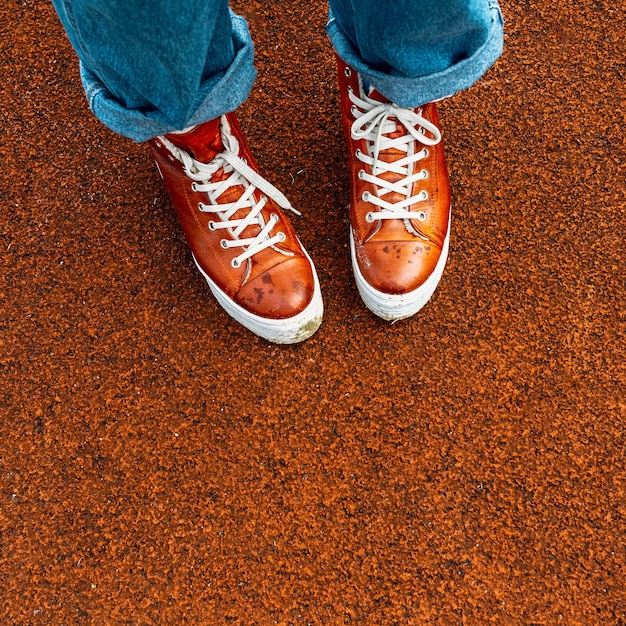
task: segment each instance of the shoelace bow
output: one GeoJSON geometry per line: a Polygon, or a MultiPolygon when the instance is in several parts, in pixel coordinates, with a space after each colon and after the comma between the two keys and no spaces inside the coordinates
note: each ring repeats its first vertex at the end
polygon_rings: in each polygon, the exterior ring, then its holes
{"type": "Polygon", "coordinates": [[[285,240],[286,236],[281,232],[272,235],[272,229],[280,219],[274,212],[266,223],[262,212],[268,197],[283,209],[292,211],[297,215],[302,215],[290,203],[283,194],[238,156],[239,142],[231,133],[222,133],[225,150],[208,163],[203,163],[196,160],[189,154],[176,146],[164,137],[160,138],[168,149],[183,165],[186,175],[193,180],[192,187],[194,191],[206,193],[211,204],[200,203],[199,208],[202,212],[216,214],[217,220],[209,222],[209,229],[214,230],[226,229],[232,239],[221,239],[221,247],[226,248],[242,247],[243,251],[232,260],[233,267],[237,268],[247,259],[267,248],[285,240]],[[234,203],[218,203],[219,197],[230,188],[240,186],[245,190],[234,203]],[[240,239],[240,236],[246,228],[253,225],[258,225],[260,229],[256,236],[240,239]],[[231,174],[222,181],[211,182],[212,176],[223,167],[224,174],[231,174]],[[232,219],[235,214],[242,209],[249,209],[244,218],[232,219]],[[258,202],[253,198],[257,189],[263,194],[258,202]]]}
{"type": "Polygon", "coordinates": [[[353,104],[352,112],[356,119],[351,126],[351,135],[354,140],[365,139],[371,144],[371,156],[358,151],[356,157],[362,162],[371,166],[372,175],[363,170],[359,174],[360,179],[375,185],[379,193],[375,196],[366,191],[362,199],[382,209],[367,214],[366,219],[370,221],[388,219],[405,219],[415,218],[421,221],[426,220],[426,214],[422,211],[417,212],[409,210],[412,205],[428,199],[428,193],[424,190],[411,196],[411,190],[415,182],[428,178],[429,172],[424,169],[414,173],[414,164],[428,156],[428,149],[424,148],[417,152],[411,152],[414,140],[425,146],[434,146],[442,140],[440,130],[432,123],[413,110],[399,107],[392,103],[379,101],[364,95],[362,99],[350,89],[349,96],[353,104]],[[390,162],[379,159],[380,152],[393,148],[406,152],[408,156],[390,162]],[[393,172],[402,176],[399,181],[393,182],[380,178],[377,173],[393,172]],[[382,197],[395,191],[405,198],[397,203],[389,203],[382,197]],[[386,136],[397,131],[397,122],[407,130],[407,134],[396,138],[386,136]]]}

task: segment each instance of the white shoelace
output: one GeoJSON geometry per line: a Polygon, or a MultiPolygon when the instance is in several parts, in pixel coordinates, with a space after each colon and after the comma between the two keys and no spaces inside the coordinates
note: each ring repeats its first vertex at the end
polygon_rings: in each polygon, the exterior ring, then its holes
{"type": "Polygon", "coordinates": [[[427,217],[424,211],[412,211],[408,208],[429,198],[425,189],[411,196],[411,191],[415,182],[428,178],[429,172],[425,169],[416,172],[416,163],[429,156],[427,147],[415,152],[415,140],[424,146],[433,146],[441,142],[441,133],[435,125],[420,115],[421,110],[416,111],[399,107],[392,103],[384,103],[364,95],[362,99],[349,89],[349,97],[353,104],[352,112],[356,119],[351,126],[351,135],[354,140],[367,139],[370,154],[364,154],[358,149],[356,155],[361,162],[371,166],[372,175],[363,170],[359,171],[359,178],[376,186],[377,196],[365,191],[362,199],[378,207],[379,211],[367,213],[366,218],[370,223],[376,220],[399,219],[407,220],[413,218],[424,221],[427,217]],[[389,162],[379,159],[380,152],[394,148],[404,152],[408,155],[403,158],[389,162]],[[376,174],[392,172],[402,175],[402,179],[394,183],[381,178],[376,174]],[[403,200],[393,203],[386,201],[383,196],[393,192],[403,195],[403,200]],[[397,122],[407,130],[407,134],[393,139],[386,136],[397,131],[397,122]]]}
{"type": "Polygon", "coordinates": [[[229,132],[222,132],[222,139],[226,150],[216,155],[210,163],[206,164],[198,161],[164,137],[159,138],[167,148],[183,165],[185,173],[193,180],[192,187],[194,191],[206,193],[210,204],[200,203],[199,208],[202,212],[214,214],[217,219],[209,222],[209,229],[214,230],[226,229],[232,238],[221,240],[221,247],[226,248],[242,247],[243,251],[231,261],[234,268],[238,268],[247,259],[265,249],[285,240],[286,236],[282,231],[272,235],[272,229],[280,219],[274,212],[268,221],[265,221],[262,210],[267,203],[267,197],[271,198],[281,208],[292,211],[297,215],[301,215],[282,193],[261,176],[238,156],[239,144],[236,138],[229,132]],[[219,204],[218,199],[225,191],[236,186],[241,186],[244,191],[236,202],[219,204]],[[239,239],[245,228],[257,224],[261,229],[255,237],[239,239]],[[218,182],[211,182],[212,177],[221,167],[228,177],[218,182]],[[240,209],[250,209],[244,218],[231,219],[240,209]],[[254,194],[257,189],[263,194],[258,202],[254,199],[254,194]]]}

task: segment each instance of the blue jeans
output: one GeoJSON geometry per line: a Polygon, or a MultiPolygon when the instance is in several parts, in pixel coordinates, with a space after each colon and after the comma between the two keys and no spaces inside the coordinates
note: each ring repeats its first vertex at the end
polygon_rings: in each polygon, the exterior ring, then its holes
{"type": "MultiPolygon", "coordinates": [[[[231,11],[226,0],[151,0],[145,3],[134,0],[53,0],[56,10],[79,57],[81,76],[91,110],[109,128],[138,142],[215,118],[238,107],[247,97],[254,81],[253,46],[245,20],[231,11]]],[[[330,13],[327,32],[338,55],[390,100],[403,107],[413,107],[447,96],[473,85],[501,54],[503,37],[502,18],[497,0],[392,0],[382,3],[376,0],[330,0],[330,13]]]]}

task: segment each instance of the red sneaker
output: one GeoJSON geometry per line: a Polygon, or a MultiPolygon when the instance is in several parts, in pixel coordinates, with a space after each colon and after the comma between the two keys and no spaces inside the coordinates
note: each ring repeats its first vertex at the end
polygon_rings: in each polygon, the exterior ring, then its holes
{"type": "Polygon", "coordinates": [[[237,321],[257,335],[276,343],[297,343],[310,337],[322,323],[323,305],[319,282],[312,261],[302,246],[282,209],[288,209],[299,215],[282,193],[261,177],[234,114],[234,112],[179,133],[172,133],[152,139],[149,143],[198,267],[220,305],[237,321]]]}
{"type": "Polygon", "coordinates": [[[389,321],[412,316],[423,307],[434,292],[444,270],[449,245],[450,199],[448,176],[435,104],[431,103],[412,109],[397,107],[373,89],[366,90],[358,73],[338,59],[343,125],[349,152],[349,163],[351,176],[350,233],[352,264],[358,290],[366,306],[377,315],[389,321]]]}

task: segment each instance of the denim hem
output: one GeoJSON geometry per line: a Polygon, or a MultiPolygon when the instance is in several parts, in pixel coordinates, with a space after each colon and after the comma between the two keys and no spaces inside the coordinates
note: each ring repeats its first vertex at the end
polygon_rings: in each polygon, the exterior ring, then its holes
{"type": "Polygon", "coordinates": [[[251,90],[256,74],[253,63],[253,45],[245,19],[231,12],[234,45],[236,52],[233,62],[225,72],[206,81],[200,88],[202,99],[192,116],[182,124],[176,124],[169,120],[158,110],[127,109],[111,95],[105,86],[84,64],[80,63],[80,73],[90,109],[100,121],[113,131],[137,142],[143,142],[162,134],[178,130],[216,118],[225,113],[233,111],[246,100],[251,90]]]}
{"type": "Polygon", "coordinates": [[[503,17],[497,0],[489,0],[489,6],[492,17],[492,25],[487,40],[471,57],[464,59],[443,71],[430,75],[413,78],[383,73],[372,69],[361,59],[358,52],[339,27],[331,12],[326,29],[336,52],[341,59],[356,70],[365,80],[391,101],[401,107],[412,108],[450,96],[471,86],[486,72],[502,53],[503,43],[503,17]]]}

